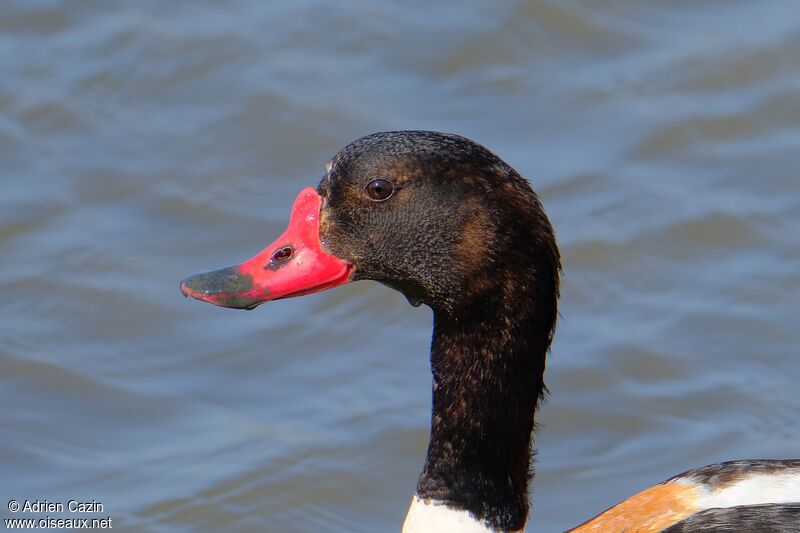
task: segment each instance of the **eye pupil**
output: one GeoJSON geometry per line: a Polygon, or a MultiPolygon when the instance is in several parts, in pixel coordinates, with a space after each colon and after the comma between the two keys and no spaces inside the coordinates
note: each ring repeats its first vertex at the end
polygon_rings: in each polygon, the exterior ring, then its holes
{"type": "Polygon", "coordinates": [[[382,201],[388,199],[393,194],[394,190],[392,183],[385,179],[379,178],[369,182],[366,188],[366,194],[371,200],[378,201],[382,201]]]}
{"type": "Polygon", "coordinates": [[[274,262],[281,263],[286,261],[292,257],[293,253],[293,248],[290,246],[285,246],[275,251],[272,255],[272,259],[274,262]]]}

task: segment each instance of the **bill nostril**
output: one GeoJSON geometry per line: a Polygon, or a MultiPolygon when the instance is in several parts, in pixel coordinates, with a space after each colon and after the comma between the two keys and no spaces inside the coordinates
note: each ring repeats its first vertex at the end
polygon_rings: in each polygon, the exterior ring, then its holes
{"type": "Polygon", "coordinates": [[[290,245],[277,249],[272,255],[272,263],[283,263],[287,261],[292,257],[294,252],[293,247],[290,245]]]}

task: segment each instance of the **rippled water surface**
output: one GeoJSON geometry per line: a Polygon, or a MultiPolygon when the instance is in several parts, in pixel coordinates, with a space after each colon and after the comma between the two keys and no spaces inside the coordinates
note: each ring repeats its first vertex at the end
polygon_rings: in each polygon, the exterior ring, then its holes
{"type": "Polygon", "coordinates": [[[219,309],[181,298],[176,283],[186,274],[247,259],[283,230],[296,191],[319,180],[326,160],[348,141],[376,130],[414,128],[457,132],[483,142],[532,180],[556,226],[566,265],[559,326],[547,373],[551,397],[541,410],[531,531],[560,532],[648,485],[691,467],[732,458],[800,457],[800,266],[800,13],[794,1],[641,2],[629,0],[514,2],[260,2],[130,2],[6,0],[0,8],[0,515],[9,499],[92,500],[101,501],[116,530],[141,532],[396,531],[402,522],[426,448],[431,393],[427,354],[432,314],[382,286],[366,281],[304,298],[271,303],[251,313],[219,309]]]}

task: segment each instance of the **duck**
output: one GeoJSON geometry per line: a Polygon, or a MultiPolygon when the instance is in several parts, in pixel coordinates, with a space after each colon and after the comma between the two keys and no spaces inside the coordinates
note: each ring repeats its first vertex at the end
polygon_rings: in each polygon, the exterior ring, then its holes
{"type": "MultiPolygon", "coordinates": [[[[488,148],[455,134],[413,130],[374,133],[351,142],[329,160],[319,186],[302,189],[293,205],[287,231],[261,252],[239,265],[189,276],[179,284],[183,295],[219,306],[251,310],[265,302],[315,293],[360,280],[374,280],[402,293],[413,306],[427,305],[434,312],[430,353],[432,404],[428,450],[402,529],[404,533],[437,532],[516,532],[524,529],[529,513],[529,491],[533,478],[532,439],[537,411],[545,393],[544,372],[557,321],[561,260],[552,225],[529,181],[488,148]]],[[[800,460],[734,460],[690,470],[647,488],[570,530],[577,533],[602,532],[676,533],[694,531],[800,531],[800,460]]]]}

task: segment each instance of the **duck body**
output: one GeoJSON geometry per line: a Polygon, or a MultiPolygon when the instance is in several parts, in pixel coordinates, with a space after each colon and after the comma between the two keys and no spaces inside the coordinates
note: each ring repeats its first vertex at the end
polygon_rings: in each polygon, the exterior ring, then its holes
{"type": "MultiPolygon", "coordinates": [[[[237,266],[189,277],[180,284],[183,294],[221,306],[251,309],[265,301],[307,294],[364,278],[378,281],[403,293],[413,305],[427,304],[433,311],[433,336],[431,345],[432,397],[431,433],[426,457],[403,531],[522,531],[528,515],[532,436],[536,411],[544,390],[545,363],[555,327],[559,289],[560,259],[553,229],[537,197],[527,181],[491,151],[461,136],[423,131],[400,131],[373,134],[351,143],[330,160],[318,188],[303,190],[295,203],[287,231],[257,256],[237,266]]],[[[752,513],[719,512],[699,517],[718,502],[783,506],[757,511],[784,521],[800,498],[800,461],[762,462],[710,466],[679,476],[630,498],[573,531],[669,531],[687,520],[750,520],[752,513]],[[780,475],[784,494],[747,500],[745,488],[760,488],[780,475]]]]}
{"type": "Polygon", "coordinates": [[[795,532],[800,531],[800,460],[744,460],[715,464],[682,473],[636,494],[570,531],[574,533],[606,532],[677,533],[696,531],[722,532],[729,531],[795,532]]]}

